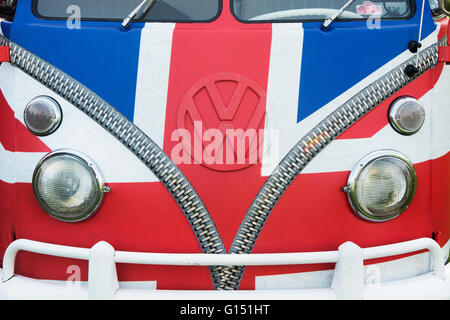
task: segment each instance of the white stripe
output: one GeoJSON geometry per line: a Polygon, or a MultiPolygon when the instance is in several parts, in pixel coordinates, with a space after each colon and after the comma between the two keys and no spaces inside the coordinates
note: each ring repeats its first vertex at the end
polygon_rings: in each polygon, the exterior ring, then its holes
{"type": "MultiPolygon", "coordinates": [[[[425,273],[430,272],[430,254],[427,252],[412,256],[382,263],[368,265],[364,267],[364,283],[370,288],[374,288],[382,285],[387,282],[399,280],[417,276],[425,273]]],[[[324,270],[322,271],[317,271],[297,273],[272,275],[268,276],[259,276],[255,277],[255,290],[262,290],[302,289],[323,288],[327,288],[331,287],[334,271],[332,270],[324,270]]]]}
{"type": "MultiPolygon", "coordinates": [[[[119,281],[119,290],[157,290],[157,281],[119,281]]],[[[87,290],[88,286],[88,281],[53,280],[39,280],[43,284],[48,284],[53,285],[64,286],[71,290],[79,289],[81,288],[87,290]]]]}
{"type": "MultiPolygon", "coordinates": [[[[16,119],[23,123],[23,114],[26,106],[35,96],[46,95],[52,97],[60,103],[63,113],[63,121],[56,132],[46,137],[38,137],[52,150],[67,148],[76,150],[85,154],[93,160],[100,168],[107,182],[154,182],[159,181],[142,162],[115,138],[81,111],[17,68],[5,63],[0,66],[0,87],[9,105],[13,109],[16,119]]],[[[8,175],[2,170],[5,177],[0,176],[0,180],[6,179],[10,182],[31,182],[31,175],[37,162],[28,160],[28,154],[17,152],[13,158],[9,155],[4,158],[2,153],[2,166],[4,159],[21,163],[21,170],[15,173],[17,176],[8,175]]],[[[31,156],[33,160],[39,155],[35,154],[31,156]]],[[[8,163],[9,168],[15,164],[8,163]]]]}
{"type": "MultiPolygon", "coordinates": [[[[303,173],[337,172],[351,170],[354,164],[365,155],[373,150],[391,148],[404,153],[415,163],[426,161],[448,153],[448,146],[444,146],[438,141],[436,145],[438,149],[432,154],[431,149],[431,119],[428,119],[419,133],[411,137],[402,136],[396,133],[388,126],[383,129],[373,137],[366,139],[336,140],[328,146],[306,167],[303,173]]],[[[298,102],[284,105],[277,108],[268,109],[268,122],[270,127],[279,131],[278,145],[279,157],[278,161],[271,161],[272,167],[267,167],[262,170],[262,176],[268,176],[279,162],[301,138],[337,108],[343,104],[367,86],[405,61],[414,56],[407,50],[377,70],[345,92],[297,124],[298,102]]],[[[427,112],[431,113],[431,104],[434,109],[434,114],[438,108],[443,116],[447,113],[448,108],[443,108],[446,104],[444,98],[440,106],[435,103],[427,103],[427,112]]],[[[422,41],[423,49],[437,42],[438,26],[435,31],[422,41]]],[[[449,133],[445,126],[433,125],[433,131],[440,130],[442,137],[442,132],[449,133]]],[[[289,85],[288,81],[281,80],[278,86],[289,85]]],[[[436,87],[429,94],[435,96],[436,92],[436,87]]],[[[445,81],[446,76],[442,75],[440,81],[445,81]]],[[[441,90],[440,96],[446,91],[441,90]]],[[[446,86],[443,82],[440,86],[446,86]]]]}
{"type": "Polygon", "coordinates": [[[415,134],[411,136],[404,136],[399,134],[388,124],[372,137],[360,139],[348,139],[336,140],[332,143],[311,162],[302,173],[334,172],[351,170],[354,165],[364,156],[373,151],[383,149],[393,149],[403,153],[414,163],[419,163],[438,158],[447,154],[450,150],[450,127],[448,124],[450,117],[450,93],[448,89],[450,86],[450,66],[446,66],[438,82],[433,89],[426,94],[420,100],[425,109],[426,117],[423,127],[415,134]]]}
{"type": "Polygon", "coordinates": [[[437,158],[449,152],[450,148],[450,124],[449,126],[450,118],[450,65],[445,65],[441,75],[438,81],[432,90],[426,93],[420,100],[425,107],[429,110],[428,117],[432,126],[431,133],[431,153],[433,158],[437,158]]]}
{"type": "Polygon", "coordinates": [[[296,141],[290,136],[292,126],[297,124],[299,88],[303,43],[303,28],[302,24],[273,24],[272,29],[272,40],[268,81],[266,113],[266,118],[264,142],[264,149],[262,165],[262,176],[268,176],[279,162],[277,154],[277,142],[272,134],[273,130],[277,130],[280,139],[290,139],[287,141],[296,141]]]}
{"type": "Polygon", "coordinates": [[[0,180],[9,183],[31,183],[33,172],[35,167],[39,161],[46,153],[18,152],[12,152],[5,150],[2,144],[0,142],[0,180]]]}
{"type": "Polygon", "coordinates": [[[141,35],[141,40],[137,81],[136,96],[134,118],[134,123],[161,147],[163,147],[166,110],[169,80],[170,66],[172,47],[172,41],[175,24],[171,23],[147,23],[143,29],[141,35]]]}

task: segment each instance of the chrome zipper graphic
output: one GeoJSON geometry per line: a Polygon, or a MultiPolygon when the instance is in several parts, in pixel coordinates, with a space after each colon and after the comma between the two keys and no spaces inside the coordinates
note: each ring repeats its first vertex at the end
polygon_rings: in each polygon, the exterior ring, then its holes
{"type": "MultiPolygon", "coordinates": [[[[166,188],[175,200],[187,219],[199,243],[203,253],[216,254],[226,254],[225,248],[215,225],[207,209],[189,181],[180,170],[158,145],[141,130],[113,107],[89,89],[68,75],[29,51],[0,35],[0,46],[10,46],[10,63],[23,71],[72,104],[109,132],[142,161],[147,166],[166,188]]],[[[219,287],[221,268],[212,266],[210,270],[215,288],[219,287]]]]}
{"type": "MultiPolygon", "coordinates": [[[[108,131],[140,159],[158,178],[174,198],[189,222],[197,238],[203,253],[226,254],[225,248],[212,218],[198,195],[190,183],[179,169],[165,153],[141,130],[105,101],[90,90],[60,70],[6,38],[0,35],[0,45],[10,46],[11,63],[71,103],[108,131]]],[[[387,73],[347,101],[318,124],[295,145],[280,163],[262,187],[249,208],[232,244],[229,254],[246,254],[251,253],[267,219],[286,190],[307,165],[330,143],[366,114],[422,74],[437,64],[439,44],[444,45],[442,41],[420,51],[421,52],[387,73]],[[405,75],[405,68],[410,65],[415,65],[419,71],[412,77],[405,75]]],[[[210,269],[215,289],[224,290],[237,290],[246,266],[224,267],[211,265],[210,269]]]]}
{"type": "MultiPolygon", "coordinates": [[[[392,70],[354,96],[319,123],[293,147],[270,175],[250,206],[235,237],[230,250],[229,254],[247,254],[251,253],[262,230],[269,216],[282,196],[294,180],[311,161],[330,143],[366,114],[420,75],[437,64],[438,58],[438,42],[421,52],[392,70]],[[409,77],[404,73],[408,65],[415,65],[419,70],[413,77],[409,77]]],[[[222,284],[226,284],[219,289],[233,290],[238,289],[246,266],[222,268],[222,284]]]]}

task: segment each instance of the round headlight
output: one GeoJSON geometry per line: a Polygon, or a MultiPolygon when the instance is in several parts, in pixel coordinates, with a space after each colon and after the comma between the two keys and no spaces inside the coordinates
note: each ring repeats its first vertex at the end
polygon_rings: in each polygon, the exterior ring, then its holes
{"type": "Polygon", "coordinates": [[[425,112],[424,108],[421,103],[417,100],[413,98],[409,97],[403,97],[394,101],[390,108],[389,113],[389,120],[394,129],[400,133],[406,135],[411,135],[419,131],[424,123],[425,119],[425,112]]]}
{"type": "Polygon", "coordinates": [[[76,222],[86,219],[95,213],[102,201],[105,188],[103,179],[97,166],[89,159],[80,153],[69,150],[58,150],[47,155],[40,161],[34,172],[32,182],[34,193],[39,204],[48,214],[57,219],[68,222],[76,222]]]}
{"type": "Polygon", "coordinates": [[[34,134],[40,136],[45,136],[50,134],[57,130],[61,122],[62,118],[62,112],[60,106],[57,101],[50,97],[46,96],[39,96],[30,101],[26,107],[24,111],[24,118],[25,124],[30,131],[34,134]]]}
{"type": "Polygon", "coordinates": [[[360,217],[369,221],[376,221],[380,222],[390,220],[398,216],[407,209],[414,197],[416,189],[416,175],[415,170],[411,162],[405,156],[398,152],[390,150],[382,150],[369,154],[358,162],[353,169],[349,177],[348,183],[345,189],[348,193],[348,198],[355,213],[360,217]]]}

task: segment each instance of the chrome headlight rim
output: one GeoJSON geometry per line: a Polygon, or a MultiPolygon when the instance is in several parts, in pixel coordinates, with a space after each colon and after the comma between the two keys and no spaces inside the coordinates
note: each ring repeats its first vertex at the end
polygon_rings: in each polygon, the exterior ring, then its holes
{"type": "Polygon", "coordinates": [[[62,122],[62,110],[60,104],[53,98],[49,96],[42,95],[34,98],[28,103],[24,110],[24,122],[26,126],[30,132],[37,136],[47,136],[55,132],[60,126],[62,122]],[[55,116],[50,126],[46,130],[42,131],[35,130],[30,124],[28,120],[26,114],[28,109],[33,104],[38,102],[43,103],[49,107],[54,112],[55,116]]]}
{"type": "Polygon", "coordinates": [[[392,127],[399,133],[403,135],[408,136],[412,135],[418,132],[422,128],[426,118],[425,109],[420,101],[412,97],[408,96],[403,96],[394,100],[389,109],[388,118],[389,116],[389,121],[392,127]],[[423,114],[423,119],[420,125],[414,130],[408,130],[402,127],[402,126],[397,120],[396,116],[401,107],[407,103],[414,103],[419,106],[420,110],[423,114]]]}
{"type": "Polygon", "coordinates": [[[347,184],[345,188],[350,205],[355,215],[364,220],[370,222],[378,222],[376,223],[386,222],[394,219],[401,215],[409,206],[413,200],[417,189],[417,175],[413,164],[405,155],[397,151],[388,149],[375,151],[365,156],[355,164],[349,176],[347,184]],[[357,198],[356,193],[356,184],[361,174],[366,167],[373,162],[383,158],[394,158],[400,160],[405,164],[411,176],[412,183],[410,193],[404,205],[403,209],[386,216],[380,217],[374,215],[369,212],[365,211],[359,203],[360,202],[357,198]]]}
{"type": "Polygon", "coordinates": [[[37,165],[33,173],[32,182],[33,193],[40,207],[50,216],[60,221],[74,223],[83,221],[88,219],[97,213],[104,200],[104,193],[109,188],[105,185],[105,181],[99,167],[95,163],[94,161],[84,154],[78,151],[70,149],[59,149],[49,153],[42,158],[37,165]],[[42,200],[36,186],[37,185],[36,180],[43,165],[50,159],[59,156],[68,156],[77,160],[81,161],[85,166],[91,170],[95,179],[96,189],[97,194],[93,205],[77,218],[64,218],[55,214],[52,210],[51,211],[42,200]]]}

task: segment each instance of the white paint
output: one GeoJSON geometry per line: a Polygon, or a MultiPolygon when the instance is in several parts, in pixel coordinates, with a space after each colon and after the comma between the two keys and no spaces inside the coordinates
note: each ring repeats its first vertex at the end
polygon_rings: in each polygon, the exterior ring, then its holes
{"type": "MultiPolygon", "coordinates": [[[[63,148],[71,148],[84,153],[90,157],[99,165],[107,182],[157,182],[157,178],[133,155],[118,141],[83,113],[30,77],[5,62],[0,68],[0,86],[17,119],[23,123],[23,111],[27,103],[36,96],[44,94],[55,98],[62,105],[64,116],[62,126],[51,136],[39,138],[53,150],[63,148]]],[[[292,147],[292,142],[297,141],[320,121],[364,87],[412,56],[409,50],[397,57],[365,79],[307,118],[300,123],[296,122],[298,107],[298,96],[301,67],[301,54],[303,43],[303,29],[301,24],[274,24],[267,98],[267,132],[278,130],[280,160],[292,147]]],[[[445,94],[449,88],[450,71],[447,65],[436,87],[425,95],[422,99],[428,115],[423,128],[416,135],[409,137],[401,136],[387,126],[371,138],[364,139],[336,140],[315,158],[302,173],[312,173],[346,171],[351,170],[354,164],[365,155],[376,149],[395,149],[405,154],[415,163],[426,161],[446,154],[449,150],[449,139],[441,138],[449,135],[450,129],[446,122],[450,117],[449,101],[445,94]]],[[[165,117],[173,28],[173,24],[152,24],[148,24],[143,30],[136,97],[135,123],[160,145],[163,145],[165,117]],[[157,77],[150,75],[162,75],[157,77]]],[[[38,160],[43,154],[27,155],[23,152],[13,156],[1,149],[4,161],[3,167],[0,171],[0,179],[10,183],[19,182],[31,182],[31,175],[38,160]]],[[[262,175],[267,176],[272,172],[279,159],[268,161],[263,160],[262,175]]],[[[424,47],[433,44],[437,37],[437,31],[423,40],[424,47]]],[[[267,144],[274,140],[265,137],[264,150],[274,148],[267,144]]]]}
{"type": "MultiPolygon", "coordinates": [[[[101,170],[106,182],[154,182],[159,181],[147,167],[131,152],[103,128],[78,109],[20,70],[4,62],[0,67],[0,87],[9,105],[13,110],[16,118],[24,124],[23,115],[26,105],[35,97],[41,95],[47,95],[58,101],[63,111],[63,121],[56,132],[48,136],[38,138],[52,150],[67,148],[82,152],[94,161],[101,170]]],[[[31,182],[31,176],[25,176],[34,170],[37,155],[26,155],[22,153],[18,153],[12,158],[23,165],[17,173],[18,177],[5,176],[5,170],[0,171],[9,182],[31,182]]],[[[6,164],[10,167],[13,166],[18,167],[14,164],[6,164]]],[[[8,155],[10,160],[12,155],[8,155]]]]}
{"type": "Polygon", "coordinates": [[[0,180],[11,184],[14,183],[31,183],[34,169],[39,161],[47,154],[45,153],[19,152],[13,152],[5,150],[2,144],[0,142],[0,180]]]}
{"type": "Polygon", "coordinates": [[[255,276],[255,290],[286,290],[301,289],[324,288],[330,288],[332,282],[334,271],[332,270],[323,270],[319,271],[303,272],[297,273],[281,274],[262,276],[255,276]]]}
{"type": "Polygon", "coordinates": [[[331,288],[336,292],[336,298],[340,300],[344,299],[347,300],[363,299],[364,285],[363,251],[359,246],[351,242],[347,242],[339,246],[339,257],[335,267],[331,288]]]}
{"type": "Polygon", "coordinates": [[[443,154],[447,154],[450,149],[450,69],[450,65],[445,65],[442,73],[437,83],[433,89],[427,93],[420,99],[424,106],[426,106],[427,110],[428,121],[431,128],[430,130],[431,140],[431,153],[433,158],[439,157],[443,154]]]}
{"type": "MultiPolygon", "coordinates": [[[[450,239],[441,249],[434,240],[427,238],[416,240],[393,244],[393,245],[374,247],[362,249],[362,257],[366,260],[396,255],[411,252],[420,251],[419,247],[423,248],[427,247],[428,252],[386,262],[364,266],[363,276],[360,269],[355,276],[343,281],[343,283],[348,283],[358,278],[364,277],[362,282],[365,286],[365,291],[369,290],[375,292],[380,289],[384,289],[388,283],[393,283],[397,281],[408,281],[426,274],[433,274],[437,278],[443,281],[448,281],[448,272],[450,265],[444,266],[444,262],[448,257],[448,252],[450,244],[450,239]]],[[[302,289],[321,288],[327,288],[337,284],[335,279],[351,276],[354,272],[347,268],[350,273],[342,275],[343,269],[340,275],[336,276],[339,268],[338,265],[335,270],[328,270],[308,272],[262,276],[255,277],[255,290],[262,290],[302,289]]],[[[360,259],[357,248],[353,248],[355,255],[354,257],[350,251],[350,260],[355,259],[360,259]]],[[[345,259],[341,249],[339,259],[345,259]]]]}
{"type": "MultiPolygon", "coordinates": [[[[119,289],[128,290],[137,290],[135,291],[143,290],[141,291],[148,290],[157,290],[157,281],[118,281],[119,289]]],[[[68,279],[67,281],[61,280],[50,280],[45,279],[41,280],[38,280],[45,284],[61,286],[65,286],[69,288],[69,290],[81,288],[88,290],[88,281],[72,281],[68,279]]],[[[0,268],[0,279],[2,273],[0,268]]],[[[13,277],[21,277],[16,275],[13,277]]]]}
{"type": "MultiPolygon", "coordinates": [[[[382,285],[382,283],[396,281],[414,277],[431,272],[431,265],[430,254],[427,252],[408,257],[381,263],[373,264],[365,266],[364,281],[366,285],[372,288],[382,285]]],[[[261,290],[301,289],[322,288],[327,288],[331,287],[334,270],[322,270],[318,271],[262,276],[255,277],[255,290],[261,290]]],[[[448,248],[450,242],[445,246],[441,250],[448,255],[448,248]]]]}
{"type": "MultiPolygon", "coordinates": [[[[440,141],[434,141],[434,152],[432,152],[431,141],[431,130],[439,132],[441,137],[450,135],[450,129],[444,123],[431,123],[431,119],[428,119],[419,133],[409,137],[401,136],[388,126],[384,128],[373,137],[365,139],[335,140],[321,152],[317,156],[301,173],[313,173],[347,171],[351,170],[354,164],[365,155],[377,149],[395,149],[405,154],[415,163],[426,161],[444,155],[449,151],[448,142],[441,138],[440,141]]],[[[402,63],[414,56],[407,50],[383,66],[342,94],[297,124],[298,102],[292,102],[299,97],[297,89],[297,97],[292,96],[289,103],[277,108],[268,106],[268,123],[271,129],[279,130],[279,148],[280,160],[286,155],[297,142],[321,121],[363,89],[402,63]]],[[[427,115],[433,107],[433,112],[439,114],[444,120],[449,111],[448,95],[446,103],[444,93],[448,91],[434,89],[428,95],[440,95],[443,100],[439,105],[435,103],[426,103],[427,115]]],[[[436,43],[439,29],[439,24],[436,30],[422,41],[423,50],[436,43]]],[[[272,161],[273,167],[266,166],[262,170],[262,175],[267,176],[272,173],[279,161],[272,161]]],[[[448,75],[442,75],[436,88],[444,88],[448,83],[448,75]]],[[[281,76],[280,85],[289,85],[289,81],[284,81],[281,76]]],[[[286,64],[292,63],[288,58],[286,64]]],[[[282,94],[277,98],[281,99],[282,94]]]]}
{"type": "MultiPolygon", "coordinates": [[[[266,112],[266,120],[264,142],[264,149],[263,160],[269,153],[272,161],[262,161],[262,176],[269,176],[275,167],[280,162],[278,158],[272,159],[276,156],[272,149],[276,147],[274,143],[286,139],[290,139],[293,124],[296,124],[298,109],[299,87],[300,79],[304,33],[302,24],[287,24],[273,24],[272,29],[272,40],[268,81],[266,112]],[[269,135],[275,129],[278,133],[278,141],[272,141],[269,135]]],[[[282,155],[286,153],[283,148],[282,155]]]]}
{"type": "MultiPolygon", "coordinates": [[[[119,289],[115,299],[122,300],[236,300],[327,300],[336,299],[335,292],[329,288],[322,289],[286,290],[246,290],[230,291],[192,290],[161,290],[119,289]]],[[[375,289],[364,288],[364,300],[383,300],[406,299],[415,300],[432,299],[450,299],[450,265],[446,266],[446,272],[448,276],[446,281],[441,280],[429,273],[413,278],[387,283],[375,289]]],[[[77,289],[69,289],[63,284],[50,283],[44,280],[38,280],[20,276],[16,276],[0,286],[0,299],[5,300],[59,300],[66,299],[75,300],[88,298],[87,287],[81,286],[77,289]]],[[[0,268],[0,276],[2,271],[0,268]]]]}
{"type": "Polygon", "coordinates": [[[129,289],[138,290],[156,290],[157,288],[157,281],[119,281],[119,289],[126,289],[131,290],[129,289]]]}
{"type": "Polygon", "coordinates": [[[134,123],[160,146],[162,147],[164,142],[164,135],[166,110],[169,80],[173,32],[175,27],[175,23],[147,23],[141,33],[140,48],[134,116],[134,123]]]}
{"type": "Polygon", "coordinates": [[[115,250],[110,244],[104,241],[100,241],[92,247],[89,253],[88,296],[90,300],[113,300],[119,287],[116,265],[114,261],[115,250]]]}
{"type": "Polygon", "coordinates": [[[450,66],[446,66],[435,88],[426,93],[420,100],[425,109],[426,117],[423,127],[415,134],[411,136],[400,135],[388,124],[372,137],[360,139],[339,139],[334,141],[321,152],[305,169],[303,173],[331,172],[351,170],[355,163],[372,151],[382,149],[393,149],[403,153],[415,164],[438,158],[447,154],[450,150],[450,127],[448,124],[450,120],[450,102],[449,98],[450,78],[450,66]]]}
{"type": "Polygon", "coordinates": [[[237,255],[231,254],[175,254],[153,253],[129,252],[116,252],[115,259],[116,263],[148,264],[153,265],[203,266],[210,266],[214,265],[229,266],[243,265],[250,266],[285,265],[312,264],[321,263],[333,263],[338,260],[338,251],[328,251],[326,252],[311,252],[289,253],[267,254],[241,254],[237,255]]]}

